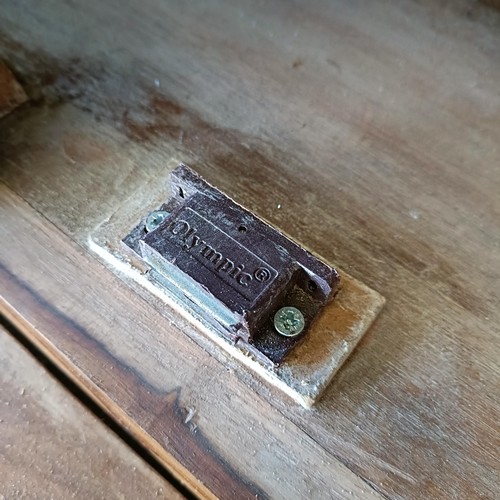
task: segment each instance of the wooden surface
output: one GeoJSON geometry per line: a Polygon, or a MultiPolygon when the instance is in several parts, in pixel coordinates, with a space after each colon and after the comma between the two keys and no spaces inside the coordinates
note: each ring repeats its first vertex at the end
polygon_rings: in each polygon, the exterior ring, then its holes
{"type": "Polygon", "coordinates": [[[33,103],[0,122],[1,179],[10,187],[1,191],[2,243],[0,247],[2,310],[113,415],[151,447],[155,454],[198,493],[224,496],[264,494],[287,498],[379,494],[407,498],[495,498],[499,495],[500,347],[500,17],[492,2],[314,2],[302,3],[145,2],[60,2],[58,6],[11,2],[0,10],[0,56],[12,66],[33,103]],[[386,308],[313,412],[276,400],[270,389],[239,377],[188,339],[183,332],[190,327],[170,311],[147,302],[87,254],[88,234],[129,196],[158,174],[172,155],[192,164],[206,179],[387,297],[386,308]]]}
{"type": "MultiPolygon", "coordinates": [[[[7,318],[28,334],[37,345],[142,443],[199,495],[210,495],[207,488],[221,498],[253,498],[273,491],[288,498],[301,498],[311,494],[321,497],[348,492],[361,496],[379,497],[365,483],[292,423],[235,376],[233,364],[222,365],[179,330],[193,328],[180,318],[172,318],[172,312],[164,309],[163,316],[121,283],[99,263],[83,254],[77,246],[4,186],[1,192],[0,214],[2,222],[2,262],[0,268],[0,289],[4,291],[2,309],[7,318]],[[302,471],[298,466],[305,459],[312,465],[302,471]],[[17,252],[16,248],[26,248],[26,252],[17,252]]],[[[293,404],[297,413],[309,412],[293,404]]]]}
{"type": "Polygon", "coordinates": [[[54,499],[77,498],[113,499],[128,498],[160,498],[179,499],[183,498],[173,487],[149,467],[125,445],[102,423],[71,395],[0,325],[0,468],[2,472],[0,480],[0,496],[7,499],[22,498],[49,498],[54,499]]]}

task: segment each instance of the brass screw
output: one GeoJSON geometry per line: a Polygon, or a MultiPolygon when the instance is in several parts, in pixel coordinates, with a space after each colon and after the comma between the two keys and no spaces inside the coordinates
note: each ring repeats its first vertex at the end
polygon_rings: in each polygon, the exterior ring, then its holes
{"type": "Polygon", "coordinates": [[[303,330],[305,326],[305,320],[303,315],[299,309],[291,306],[286,306],[277,311],[274,317],[274,327],[279,334],[290,337],[299,335],[303,330]]]}

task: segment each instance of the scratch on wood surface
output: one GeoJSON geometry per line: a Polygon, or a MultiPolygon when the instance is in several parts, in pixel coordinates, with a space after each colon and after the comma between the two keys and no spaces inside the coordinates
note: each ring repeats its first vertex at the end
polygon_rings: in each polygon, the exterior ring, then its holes
{"type": "Polygon", "coordinates": [[[359,457],[368,463],[369,463],[396,475],[400,478],[413,484],[417,484],[418,480],[408,473],[405,472],[394,465],[348,442],[342,441],[341,446],[359,457]]]}

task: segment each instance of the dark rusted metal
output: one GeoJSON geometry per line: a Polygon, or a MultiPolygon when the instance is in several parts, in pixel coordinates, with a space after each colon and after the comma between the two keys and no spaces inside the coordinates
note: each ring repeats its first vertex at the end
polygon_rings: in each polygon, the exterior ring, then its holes
{"type": "Polygon", "coordinates": [[[222,335],[236,343],[243,343],[249,351],[262,361],[278,365],[297,343],[303,340],[312,321],[322,306],[332,299],[339,286],[339,275],[335,269],[316,258],[312,254],[248,211],[202,179],[194,171],[181,164],[171,174],[172,197],[158,209],[169,213],[158,226],[148,232],[145,227],[146,213],[143,220],[123,241],[151,267],[151,277],[175,294],[180,301],[195,305],[203,314],[204,320],[216,328],[222,335]],[[304,315],[305,325],[303,332],[295,337],[285,337],[276,331],[273,324],[274,313],[283,306],[297,307],[304,315]]]}

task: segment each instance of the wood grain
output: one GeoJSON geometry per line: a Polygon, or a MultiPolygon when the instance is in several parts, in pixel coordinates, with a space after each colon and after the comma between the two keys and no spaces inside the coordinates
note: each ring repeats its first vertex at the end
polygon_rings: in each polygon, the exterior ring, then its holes
{"type": "Polygon", "coordinates": [[[189,326],[179,318],[175,325],[127,288],[98,262],[88,257],[72,242],[4,186],[0,185],[1,238],[4,243],[0,252],[0,306],[3,313],[23,331],[27,332],[35,343],[94,399],[125,427],[197,494],[210,497],[212,493],[221,498],[245,498],[266,497],[268,492],[278,492],[286,497],[299,498],[312,494],[318,496],[341,495],[348,491],[358,496],[380,497],[372,489],[236,377],[233,366],[220,364],[179,330],[189,326]],[[30,248],[29,252],[16,252],[16,248],[30,248]],[[311,466],[298,467],[304,461],[311,466]]]}
{"type": "MultiPolygon", "coordinates": [[[[62,2],[57,12],[44,5],[31,10],[12,3],[0,13],[3,29],[0,55],[10,62],[36,105],[5,118],[0,129],[3,180],[83,249],[72,253],[76,269],[86,258],[85,242],[93,228],[112,214],[124,199],[155,177],[172,155],[191,164],[212,183],[384,295],[388,304],[375,326],[341,372],[316,411],[307,413],[273,400],[264,388],[231,411],[218,404],[203,406],[204,435],[240,476],[269,492],[278,491],[283,482],[269,480],[263,455],[259,471],[244,453],[242,458],[216,427],[222,415],[266,415],[267,426],[257,436],[275,436],[281,422],[337,458],[380,492],[388,496],[466,498],[498,496],[499,449],[500,269],[500,15],[484,3],[423,1],[331,2],[240,4],[222,1],[177,4],[147,0],[139,6],[132,2],[62,2]]],[[[177,366],[192,349],[176,328],[189,328],[167,310],[153,318],[177,345],[159,347],[146,311],[154,311],[107,274],[98,291],[88,280],[81,285],[96,291],[94,298],[73,290],[68,305],[59,297],[64,285],[75,270],[50,278],[53,268],[41,270],[25,234],[23,252],[1,249],[11,271],[89,332],[89,337],[119,347],[127,365],[155,382],[161,372],[166,388],[182,387],[182,399],[195,407],[208,397],[202,389],[215,383],[222,401],[229,401],[240,382],[221,387],[222,371],[211,360],[209,369],[165,373],[160,354],[177,366]],[[123,298],[106,313],[121,322],[118,330],[94,317],[105,310],[95,297],[110,288],[123,298]],[[85,315],[77,305],[84,299],[90,312],[85,315]]],[[[64,346],[61,338],[55,345],[87,375],[110,385],[102,389],[127,409],[130,399],[116,397],[116,377],[101,372],[98,363],[83,364],[80,343],[64,346]]],[[[13,294],[8,301],[19,315],[42,314],[43,307],[13,294]]],[[[302,480],[314,473],[319,460],[299,452],[309,466],[302,468],[302,480]]],[[[233,427],[231,432],[249,446],[255,431],[233,427]]],[[[57,247],[46,239],[36,249],[51,260],[57,247]]],[[[41,332],[47,336],[53,329],[49,320],[41,332]]],[[[128,413],[127,424],[140,418],[128,413]]],[[[196,350],[201,366],[206,358],[196,350]]]]}
{"type": "Polygon", "coordinates": [[[116,436],[62,386],[0,325],[0,364],[2,368],[0,375],[1,394],[0,399],[0,467],[2,471],[0,482],[0,493],[3,498],[51,498],[55,499],[76,498],[160,498],[179,499],[184,498],[166,481],[151,469],[116,436]]]}

